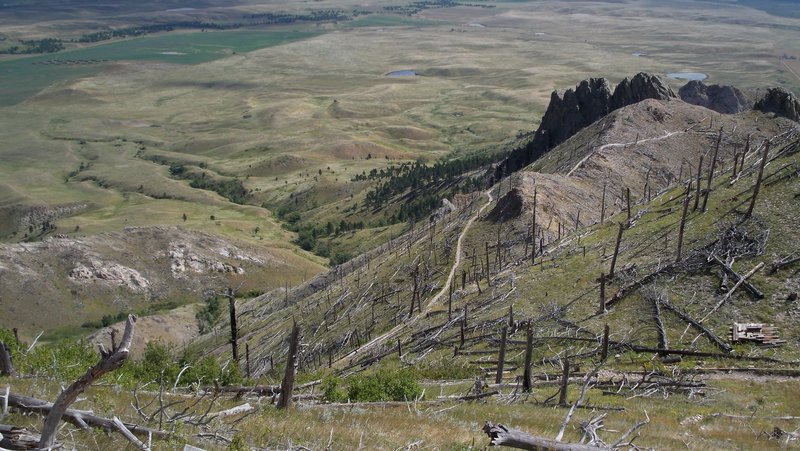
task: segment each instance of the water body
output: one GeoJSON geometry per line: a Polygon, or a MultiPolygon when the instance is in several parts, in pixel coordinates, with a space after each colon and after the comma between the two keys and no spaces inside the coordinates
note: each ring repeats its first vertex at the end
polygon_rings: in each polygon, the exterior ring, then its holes
{"type": "Polygon", "coordinates": [[[416,76],[417,74],[415,71],[411,70],[398,70],[400,71],[395,71],[387,73],[386,76],[393,77],[399,77],[416,76]]]}
{"type": "Polygon", "coordinates": [[[709,77],[704,73],[686,72],[675,72],[673,73],[668,73],[667,75],[669,78],[682,80],[693,81],[700,81],[704,80],[709,77]]]}

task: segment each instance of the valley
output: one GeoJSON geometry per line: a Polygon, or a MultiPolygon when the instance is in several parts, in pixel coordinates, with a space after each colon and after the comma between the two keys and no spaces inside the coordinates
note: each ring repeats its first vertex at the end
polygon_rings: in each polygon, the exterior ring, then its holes
{"type": "MultiPolygon", "coordinates": [[[[635,445],[651,449],[792,448],[800,439],[796,399],[800,353],[797,240],[800,109],[796,56],[800,56],[800,23],[784,2],[518,1],[353,2],[349,0],[132,3],[105,5],[56,0],[43,4],[12,0],[0,10],[0,78],[0,336],[22,377],[0,376],[0,388],[48,400],[98,358],[89,347],[121,337],[128,313],[139,316],[128,363],[93,386],[78,407],[159,430],[151,449],[342,449],[483,449],[489,441],[483,422],[502,423],[560,444],[635,449],[619,436],[636,424],[635,445]],[[732,339],[730,328],[753,323],[763,337],[742,343],[732,339]],[[65,49],[35,55],[7,49],[39,43],[59,42],[65,49]],[[279,409],[288,374],[296,374],[295,409],[279,409]],[[289,331],[299,326],[298,353],[291,354],[289,331]]],[[[105,449],[123,438],[77,431],[57,438],[78,449],[105,449]]],[[[37,431],[40,419],[13,402],[5,421],[37,431]]]]}

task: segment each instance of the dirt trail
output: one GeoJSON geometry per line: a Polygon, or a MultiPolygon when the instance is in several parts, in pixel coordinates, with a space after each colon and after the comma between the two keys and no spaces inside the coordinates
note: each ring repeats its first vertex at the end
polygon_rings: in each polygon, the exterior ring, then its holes
{"type": "Polygon", "coordinates": [[[641,139],[635,142],[619,143],[609,143],[601,146],[594,151],[590,152],[575,165],[565,176],[569,177],[580,167],[593,155],[597,152],[601,152],[607,148],[616,147],[625,147],[631,145],[666,139],[677,134],[682,134],[686,131],[675,131],[673,132],[668,132],[664,135],[656,137],[641,139]]]}
{"type": "Polygon", "coordinates": [[[494,199],[490,189],[485,192],[488,197],[487,202],[468,220],[458,238],[456,250],[456,257],[445,282],[441,290],[432,298],[427,302],[422,312],[405,322],[399,324],[385,333],[374,338],[368,342],[344,356],[338,359],[336,363],[338,363],[345,359],[351,358],[360,354],[374,347],[379,344],[397,336],[400,332],[410,327],[426,315],[439,300],[443,296],[447,293],[454,277],[456,270],[461,263],[462,259],[462,246],[464,238],[474,222],[487,207],[491,205],[494,199]]]}

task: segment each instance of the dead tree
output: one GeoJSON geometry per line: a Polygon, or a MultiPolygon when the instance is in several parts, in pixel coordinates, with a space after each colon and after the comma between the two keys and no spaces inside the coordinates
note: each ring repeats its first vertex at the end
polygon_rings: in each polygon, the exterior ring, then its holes
{"type": "Polygon", "coordinates": [[[561,386],[559,396],[559,400],[558,404],[562,406],[567,405],[567,394],[569,378],[570,368],[569,361],[566,357],[562,361],[562,375],[561,386]]]}
{"type": "Polygon", "coordinates": [[[292,395],[294,387],[298,359],[298,355],[300,336],[300,329],[297,323],[293,321],[293,327],[290,335],[289,344],[289,348],[284,376],[281,386],[281,391],[279,400],[277,406],[279,408],[290,408],[292,403],[292,395]]]}
{"type": "Polygon", "coordinates": [[[605,202],[607,185],[604,182],[603,188],[601,204],[601,213],[600,224],[604,223],[605,217],[605,202]]]}
{"type": "Polygon", "coordinates": [[[613,279],[615,271],[615,267],[617,260],[620,246],[622,237],[625,227],[625,223],[620,222],[619,227],[618,233],[616,241],[614,252],[608,276],[611,279],[613,279]]]}
{"type": "Polygon", "coordinates": [[[525,360],[523,378],[522,385],[523,383],[523,392],[529,393],[532,388],[531,378],[532,378],[531,370],[533,343],[533,335],[532,326],[529,320],[526,329],[526,343],[525,360]]]}
{"type": "Polygon", "coordinates": [[[753,192],[750,205],[745,215],[745,218],[749,218],[752,214],[758,194],[759,194],[760,189],[763,178],[763,172],[767,161],[770,144],[769,140],[765,141],[764,149],[757,179],[753,192]]]}
{"type": "Polygon", "coordinates": [[[532,218],[532,227],[531,232],[532,244],[531,261],[531,265],[535,265],[536,245],[536,221],[537,199],[537,190],[535,187],[534,192],[534,200],[532,218]]]}
{"type": "Polygon", "coordinates": [[[501,339],[499,353],[498,364],[496,374],[495,383],[498,384],[502,383],[504,368],[506,349],[507,333],[508,329],[507,326],[503,326],[501,334],[501,339]]]}
{"type": "Polygon", "coordinates": [[[701,155],[699,160],[698,167],[696,182],[696,193],[693,207],[693,211],[697,210],[699,206],[699,200],[701,193],[701,186],[700,186],[702,174],[703,155],[701,155]]]}
{"type": "Polygon", "coordinates": [[[6,346],[4,342],[0,341],[0,376],[17,376],[13,366],[11,357],[11,353],[10,349],[6,346]]]}
{"type": "Polygon", "coordinates": [[[62,417],[69,407],[84,390],[105,374],[121,367],[127,358],[133,337],[136,319],[134,315],[129,314],[120,346],[107,351],[103,346],[100,347],[101,359],[97,364],[89,369],[86,373],[59,394],[45,420],[38,448],[46,449],[54,447],[57,429],[62,417]]]}
{"type": "Polygon", "coordinates": [[[626,188],[626,192],[627,212],[627,220],[629,224],[631,220],[631,201],[630,188],[626,188]]]}
{"type": "Polygon", "coordinates": [[[231,335],[230,342],[232,350],[233,361],[238,365],[239,360],[238,349],[238,333],[235,302],[235,297],[232,289],[228,288],[226,291],[226,296],[229,302],[230,324],[230,333],[231,335]]]}
{"type": "Polygon", "coordinates": [[[608,354],[609,337],[610,329],[607,323],[604,327],[604,331],[603,335],[601,353],[601,362],[605,362],[607,358],[608,354]]]}
{"type": "Polygon", "coordinates": [[[722,137],[723,128],[721,126],[712,159],[711,167],[709,173],[707,183],[707,187],[705,191],[704,198],[701,211],[704,212],[707,210],[707,204],[709,196],[711,189],[711,184],[713,179],[717,158],[722,137]]]}
{"type": "Polygon", "coordinates": [[[501,424],[496,425],[487,421],[482,430],[490,437],[490,446],[503,446],[526,450],[533,450],[542,451],[546,450],[559,451],[596,451],[603,448],[588,445],[571,443],[563,443],[541,437],[537,437],[515,429],[511,429],[501,424]]]}
{"type": "Polygon", "coordinates": [[[680,261],[682,257],[682,247],[685,228],[687,214],[688,212],[689,199],[691,191],[691,180],[687,184],[686,193],[684,198],[682,214],[680,222],[678,238],[678,243],[676,257],[676,262],[680,261]]]}
{"type": "MultiPolygon", "coordinates": [[[[23,428],[9,425],[0,424],[0,449],[19,450],[31,450],[36,448],[41,439],[40,435],[23,428]]],[[[61,444],[55,444],[54,447],[59,448],[61,444]]]]}
{"type": "Polygon", "coordinates": [[[597,314],[602,314],[606,312],[606,306],[605,308],[606,303],[605,288],[606,279],[605,274],[601,272],[600,279],[600,284],[599,305],[597,314]]]}

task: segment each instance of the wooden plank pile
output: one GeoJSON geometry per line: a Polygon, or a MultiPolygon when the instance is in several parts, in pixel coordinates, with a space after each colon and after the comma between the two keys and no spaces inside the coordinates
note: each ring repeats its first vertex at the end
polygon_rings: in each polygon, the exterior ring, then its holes
{"type": "Polygon", "coordinates": [[[773,324],[753,323],[733,323],[731,329],[731,341],[734,343],[743,343],[750,342],[770,346],[779,346],[787,342],[779,338],[777,329],[773,324]]]}

